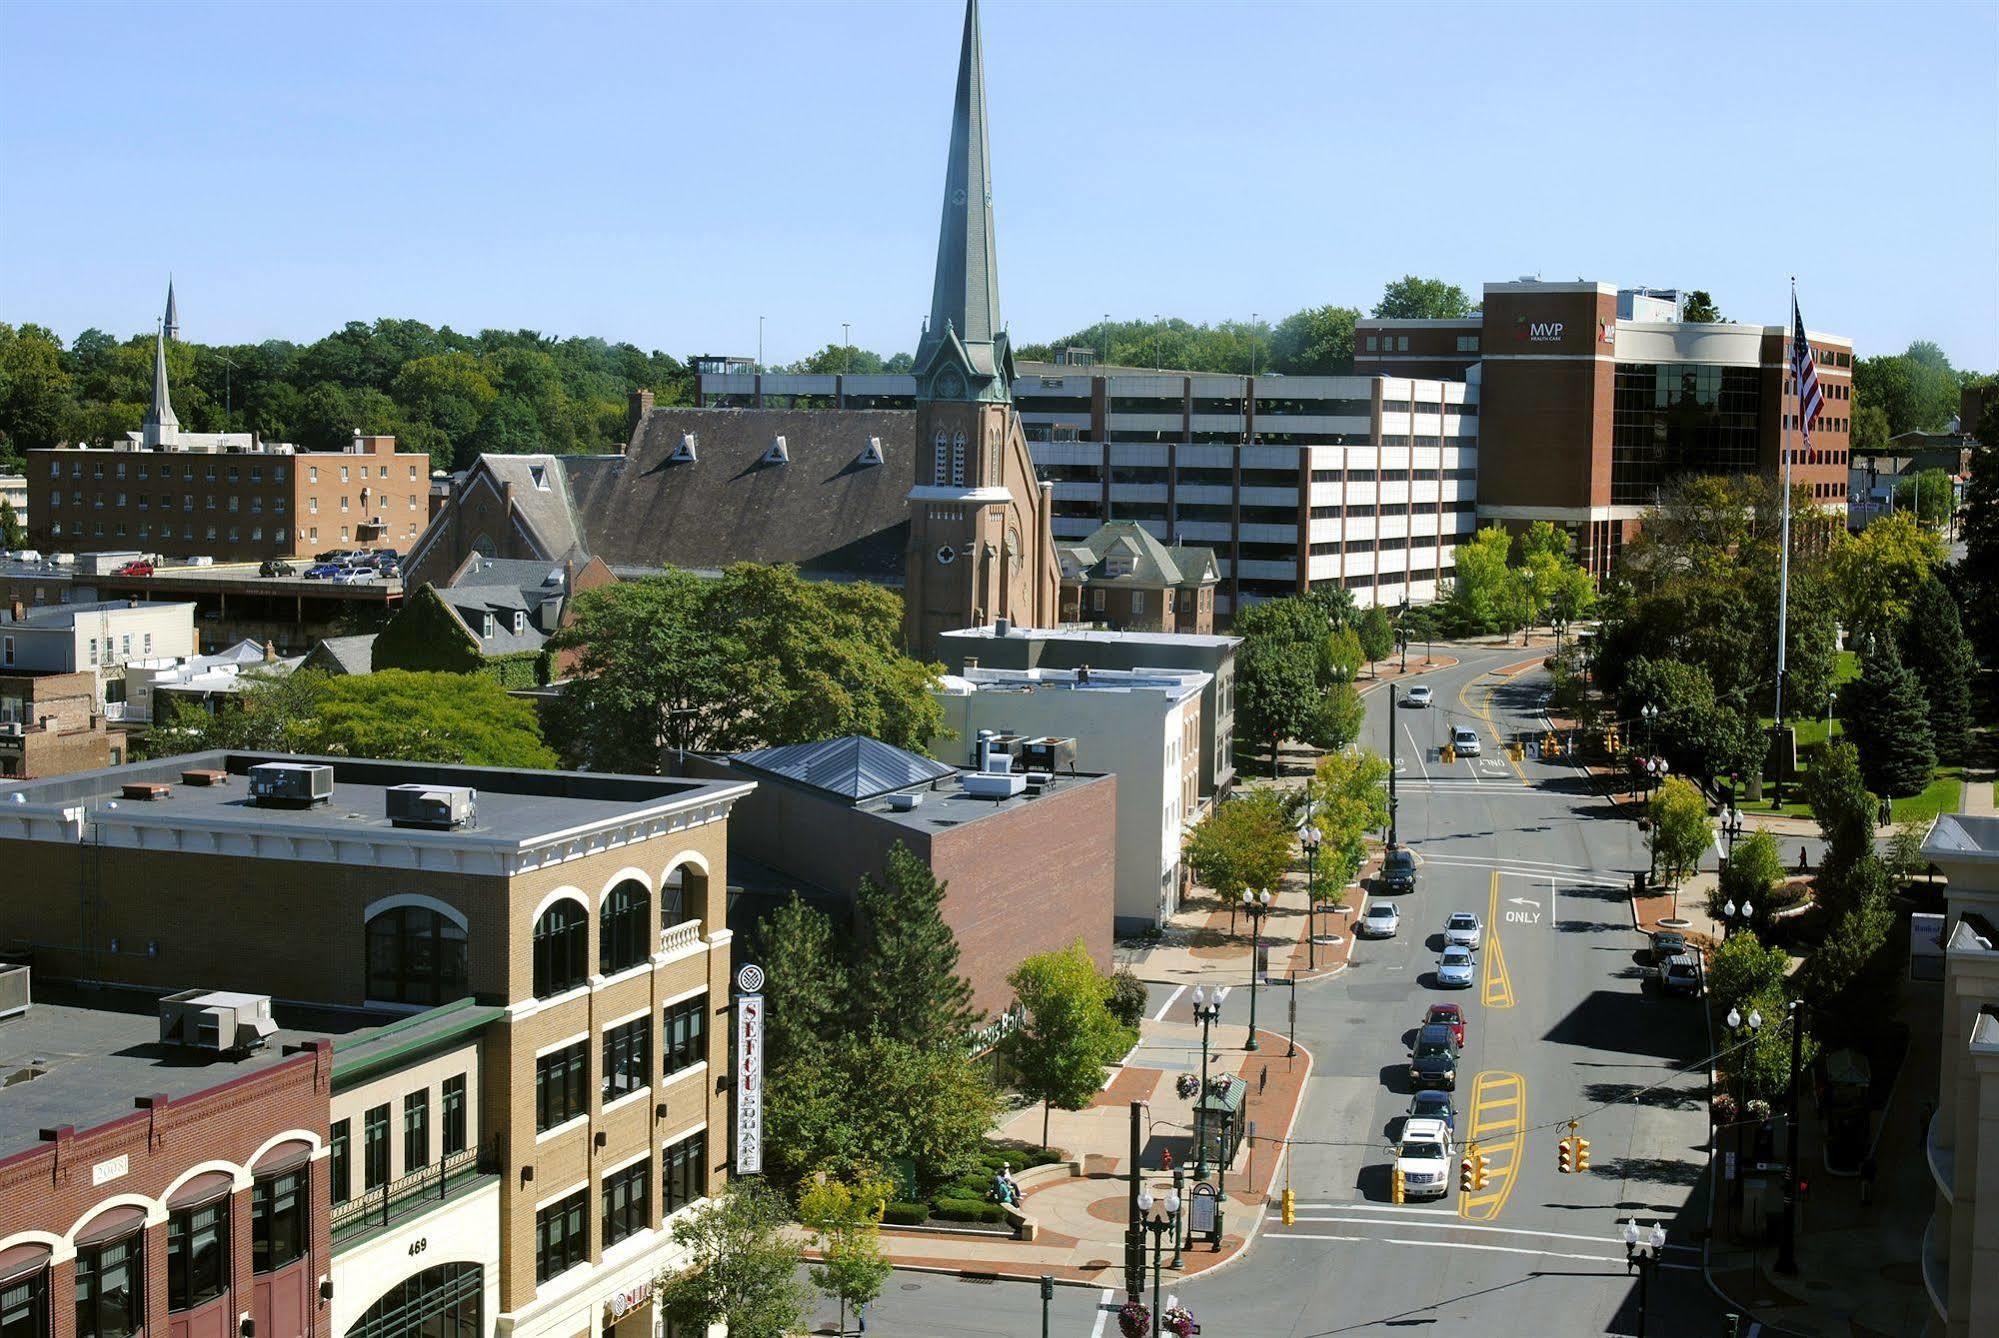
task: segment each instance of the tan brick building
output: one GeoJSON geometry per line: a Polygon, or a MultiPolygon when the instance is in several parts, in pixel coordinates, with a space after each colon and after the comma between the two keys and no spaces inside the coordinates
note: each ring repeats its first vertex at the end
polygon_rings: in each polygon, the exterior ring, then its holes
{"type": "Polygon", "coordinates": [[[123,742],[109,731],[98,695],[97,674],[87,671],[68,673],[0,673],[0,778],[29,778],[102,768],[122,760],[123,742]]]}
{"type": "MultiPolygon", "coordinates": [[[[203,988],[254,991],[349,1008],[420,1013],[468,996],[495,1013],[476,1032],[479,1061],[423,1080],[441,1114],[445,1078],[467,1075],[458,1097],[483,1133],[497,1189],[492,1331],[561,1338],[651,1326],[646,1284],[677,1264],[666,1217],[719,1188],[727,1173],[729,940],[724,914],[728,811],[750,785],[327,759],[331,794],[317,803],[275,807],[250,795],[250,768],[275,758],[204,754],[15,787],[0,798],[0,855],[17,874],[0,887],[0,918],[12,946],[32,952],[41,973],[163,989],[197,981],[203,988]],[[475,810],[452,826],[412,826],[389,815],[408,785],[474,791],[475,810]]],[[[335,1204],[372,1191],[406,1168],[383,1149],[381,1124],[402,1114],[404,1091],[335,1101],[328,1177],[335,1204]]],[[[405,1266],[424,1270],[453,1262],[433,1255],[405,1266]]],[[[395,1283],[427,1294],[431,1281],[395,1283]]]]}

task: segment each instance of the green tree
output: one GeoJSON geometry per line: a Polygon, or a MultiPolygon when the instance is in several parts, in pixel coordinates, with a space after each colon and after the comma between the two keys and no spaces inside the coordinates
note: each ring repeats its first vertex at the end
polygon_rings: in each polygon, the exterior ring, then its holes
{"type": "Polygon", "coordinates": [[[1360,313],[1352,308],[1328,305],[1301,310],[1282,320],[1271,333],[1271,364],[1277,371],[1293,375],[1346,375],[1351,373],[1354,359],[1356,326],[1360,313]]]}
{"type": "Polygon", "coordinates": [[[26,450],[57,446],[71,406],[71,378],[63,368],[61,345],[50,331],[33,323],[16,327],[0,321],[0,454],[22,455],[26,450]]]}
{"type": "Polygon", "coordinates": [[[1395,627],[1387,611],[1376,604],[1361,614],[1357,629],[1359,644],[1367,662],[1372,665],[1392,655],[1396,645],[1395,627]]]}
{"type": "Polygon", "coordinates": [[[0,497],[0,549],[18,550],[26,547],[26,531],[16,514],[10,500],[0,497]]]}
{"type": "Polygon", "coordinates": [[[1336,751],[1346,748],[1358,738],[1365,721],[1365,705],[1358,691],[1351,682],[1342,680],[1334,683],[1320,693],[1303,736],[1304,741],[1323,751],[1336,751]]]}
{"type": "Polygon", "coordinates": [[[1917,678],[1903,664],[1892,640],[1878,636],[1863,657],[1863,673],[1843,694],[1847,709],[1842,712],[1859,749],[1861,772],[1870,791],[1891,796],[1917,794],[1929,784],[1937,762],[1928,706],[1917,678]]]}
{"type": "Polygon", "coordinates": [[[1007,978],[1025,1015],[1020,1025],[1000,1039],[999,1051],[1021,1092],[1044,1105],[1043,1147],[1048,1145],[1050,1111],[1057,1104],[1068,1110],[1081,1110],[1102,1090],[1106,1069],[1128,1052],[1138,1039],[1137,1030],[1118,1021],[1111,1013],[1111,981],[1097,968],[1080,939],[1065,949],[1027,956],[1007,978]]]}
{"type": "Polygon", "coordinates": [[[1230,798],[1214,806],[1188,836],[1186,860],[1201,883],[1214,891],[1224,904],[1234,905],[1244,892],[1276,888],[1291,864],[1294,832],[1280,794],[1266,787],[1242,787],[1230,798]]]}
{"type": "Polygon", "coordinates": [[[799,1212],[800,1221],[815,1233],[820,1259],[809,1271],[814,1284],[821,1292],[838,1300],[840,1307],[840,1332],[844,1335],[847,1306],[861,1309],[878,1298],[893,1269],[880,1247],[879,1225],[893,1186],[877,1175],[861,1174],[850,1180],[822,1177],[802,1191],[799,1212]]]}
{"type": "Polygon", "coordinates": [[[1853,369],[1855,405],[1879,407],[1886,415],[1891,436],[1911,431],[1941,431],[1956,413],[1959,405],[1959,377],[1942,352],[1932,341],[1915,341],[1901,354],[1880,355],[1856,360],[1853,369]]]}
{"type": "Polygon", "coordinates": [[[962,1174],[975,1164],[982,1141],[1002,1109],[1002,1098],[964,1044],[926,1050],[878,1033],[849,1043],[835,1061],[846,1085],[845,1100],[854,1111],[849,1157],[865,1165],[892,1166],[904,1160],[916,1166],[928,1189],[962,1174]]]}
{"type": "Polygon", "coordinates": [[[1270,757],[1271,775],[1277,775],[1280,748],[1285,739],[1300,737],[1310,732],[1321,696],[1317,682],[1314,650],[1311,646],[1253,637],[1246,638],[1237,656],[1236,707],[1239,737],[1265,744],[1270,757]]]}
{"type": "Polygon", "coordinates": [[[1696,289],[1688,293],[1682,311],[1682,319],[1690,323],[1721,323],[1724,319],[1708,291],[1696,289]]]}
{"type": "Polygon", "coordinates": [[[318,713],[328,678],[321,672],[306,670],[283,673],[252,667],[228,708],[211,713],[191,703],[170,701],[144,737],[143,750],[148,756],[161,757],[220,749],[268,752],[310,753],[318,751],[318,713]]]}
{"type": "Polygon", "coordinates": [[[1745,932],[1732,935],[1713,953],[1707,973],[1709,992],[1719,1009],[1748,1004],[1751,999],[1765,997],[1780,990],[1790,971],[1790,958],[1782,948],[1765,945],[1755,934],[1745,932]]]}
{"type": "Polygon", "coordinates": [[[1887,451],[1892,433],[1888,416],[1885,410],[1877,404],[1863,403],[1856,405],[1853,412],[1850,440],[1851,451],[1855,458],[1887,451]]]}
{"type": "Polygon", "coordinates": [[[1648,813],[1652,823],[1651,843],[1655,861],[1668,881],[1676,885],[1686,872],[1696,867],[1701,855],[1712,840],[1706,802],[1697,788],[1682,777],[1670,775],[1650,801],[1648,813]]]}
{"type": "MultiPolygon", "coordinates": [[[[1788,1089],[1792,1052],[1788,986],[1781,985],[1751,997],[1738,1007],[1743,1015],[1760,1014],[1763,1025],[1725,1058],[1724,1067],[1732,1081],[1741,1082],[1750,1097],[1771,1101],[1779,1100],[1788,1089]]],[[[1820,1046],[1808,1030],[1801,1043],[1802,1060],[1808,1071],[1816,1061],[1820,1046]]]]}
{"type": "Polygon", "coordinates": [[[1818,1009],[1827,1034],[1861,1038],[1879,1025],[1879,1018],[1893,1015],[1895,994],[1903,967],[1887,949],[1894,918],[1890,878],[1885,865],[1870,851],[1848,871],[1842,907],[1826,909],[1834,917],[1825,937],[1807,958],[1799,973],[1803,994],[1818,1009]]]}
{"type": "Polygon", "coordinates": [[[1912,601],[1902,640],[1907,665],[1916,676],[1929,708],[1929,718],[1936,754],[1945,762],[1962,761],[1969,743],[1972,720],[1971,683],[1976,671],[1976,661],[1962,626],[1956,602],[1941,580],[1932,578],[1919,587],[1912,601]]]}
{"type": "Polygon", "coordinates": [[[1718,882],[1717,892],[1710,898],[1710,913],[1717,919],[1721,919],[1720,908],[1727,902],[1769,910],[1772,891],[1785,875],[1781,854],[1774,836],[1768,830],[1758,830],[1737,841],[1718,882]]]}
{"type": "Polygon", "coordinates": [[[762,965],[766,973],[765,997],[767,1002],[765,1048],[767,1067],[774,1071],[821,1061],[831,1040],[842,1031],[848,1001],[845,950],[829,914],[794,894],[758,922],[750,937],[750,959],[762,965]]]}
{"type": "Polygon", "coordinates": [[[719,1197],[675,1218],[671,1229],[674,1240],[688,1255],[684,1272],[659,1277],[654,1284],[656,1303],[672,1323],[690,1331],[706,1332],[711,1326],[726,1325],[731,1338],[791,1338],[805,1321],[807,1297],[795,1277],[803,1251],[788,1233],[788,1206],[774,1190],[754,1179],[738,1179],[719,1197]]]}
{"type": "Polygon", "coordinates": [[[1914,593],[1942,567],[1947,552],[1940,537],[1921,526],[1908,512],[1898,512],[1876,519],[1850,541],[1840,547],[1833,558],[1833,578],[1843,598],[1847,626],[1870,631],[1892,630],[1905,618],[1914,593]]]}
{"type": "Polygon", "coordinates": [[[1381,300],[1373,308],[1373,317],[1391,319],[1455,319],[1469,316],[1475,308],[1463,289],[1438,279],[1426,279],[1410,275],[1386,284],[1381,300]]]}
{"type": "Polygon", "coordinates": [[[1312,822],[1321,836],[1319,885],[1330,897],[1358,876],[1367,856],[1368,835],[1386,825],[1390,814],[1386,786],[1390,770],[1385,760],[1370,750],[1360,749],[1329,753],[1320,759],[1308,787],[1312,822]]]}
{"type": "Polygon", "coordinates": [[[1513,540],[1503,525],[1495,524],[1480,529],[1469,543],[1460,543],[1456,551],[1455,576],[1443,601],[1444,617],[1449,625],[1463,632],[1475,634],[1517,627],[1518,587],[1508,564],[1513,540]]]}
{"type": "Polygon", "coordinates": [[[1822,905],[1836,899],[1845,873],[1872,850],[1877,808],[1875,796],[1868,791],[1862,772],[1859,749],[1848,739],[1831,740],[1823,747],[1813,768],[1806,774],[1803,789],[1828,848],[1817,879],[1818,900],[1822,905]]]}
{"type": "Polygon", "coordinates": [[[855,1031],[892,1037],[920,1049],[961,1050],[976,1019],[970,985],[958,972],[960,946],[941,913],[947,886],[899,841],[888,852],[882,877],[863,876],[856,893],[853,949],[848,976],[849,1009],[855,1031]]]}
{"type": "Polygon", "coordinates": [[[1955,484],[1950,473],[1940,468],[1930,468],[1905,477],[1896,484],[1893,501],[1898,509],[1913,514],[1921,524],[1934,528],[1942,528],[1950,520],[1956,504],[1955,484]]]}

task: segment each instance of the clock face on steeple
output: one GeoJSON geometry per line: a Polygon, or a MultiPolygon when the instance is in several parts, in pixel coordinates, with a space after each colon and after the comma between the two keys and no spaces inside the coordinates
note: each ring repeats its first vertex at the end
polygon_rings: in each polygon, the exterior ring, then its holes
{"type": "Polygon", "coordinates": [[[940,398],[953,399],[962,397],[965,390],[965,384],[961,375],[954,369],[946,369],[935,380],[935,393],[940,398]]]}

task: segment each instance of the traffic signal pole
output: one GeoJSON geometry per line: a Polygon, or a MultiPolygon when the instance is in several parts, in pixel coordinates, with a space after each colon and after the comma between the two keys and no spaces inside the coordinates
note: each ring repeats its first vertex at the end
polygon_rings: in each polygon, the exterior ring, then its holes
{"type": "Polygon", "coordinates": [[[1397,814],[1398,809],[1396,765],[1397,697],[1397,685],[1391,681],[1389,686],[1388,757],[1390,767],[1389,784],[1389,813],[1388,845],[1391,850],[1398,844],[1397,814]]]}

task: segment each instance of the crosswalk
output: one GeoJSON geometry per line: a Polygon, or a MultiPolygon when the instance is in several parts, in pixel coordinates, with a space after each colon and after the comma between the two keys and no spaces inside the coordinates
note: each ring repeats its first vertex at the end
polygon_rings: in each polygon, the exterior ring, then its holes
{"type": "MultiPolygon", "coordinates": [[[[1450,1208],[1391,1205],[1355,1201],[1298,1204],[1295,1227],[1284,1228],[1274,1214],[1265,1218],[1263,1239],[1272,1246],[1292,1242],[1369,1243],[1594,1262],[1624,1267],[1626,1259],[1614,1224],[1599,1234],[1485,1225],[1464,1221],[1450,1208]]],[[[1696,1271],[1700,1266],[1698,1246],[1668,1244],[1662,1268],[1696,1271]]]]}

